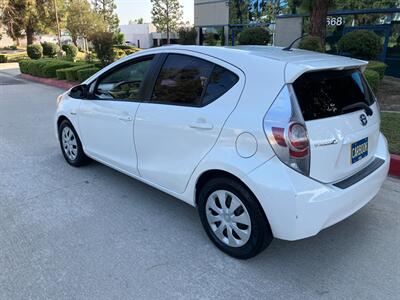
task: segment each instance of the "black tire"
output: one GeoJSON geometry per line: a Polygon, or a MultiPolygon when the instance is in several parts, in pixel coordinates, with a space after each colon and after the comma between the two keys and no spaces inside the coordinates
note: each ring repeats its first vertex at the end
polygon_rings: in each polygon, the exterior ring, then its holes
{"type": "Polygon", "coordinates": [[[87,164],[91,161],[90,160],[85,154],[83,150],[82,144],[78,135],[76,131],[72,125],[68,120],[63,120],[65,121],[62,121],[58,129],[59,142],[60,144],[61,150],[66,161],[71,165],[75,167],[76,167],[82,166],[87,164]],[[74,137],[76,140],[76,148],[77,154],[75,158],[70,158],[68,155],[67,151],[63,146],[63,144],[62,139],[63,139],[62,135],[64,128],[69,128],[73,133],[74,137]]]}
{"type": "Polygon", "coordinates": [[[255,256],[264,250],[271,243],[273,236],[270,226],[261,206],[258,201],[245,185],[238,181],[230,178],[218,177],[210,180],[200,189],[198,196],[198,209],[200,218],[204,228],[208,236],[211,240],[220,250],[233,257],[240,259],[247,259],[255,256]],[[217,190],[225,190],[232,193],[239,198],[244,205],[250,217],[251,227],[250,237],[244,245],[239,247],[231,247],[219,239],[212,230],[208,222],[206,212],[206,205],[208,197],[217,190]]]}

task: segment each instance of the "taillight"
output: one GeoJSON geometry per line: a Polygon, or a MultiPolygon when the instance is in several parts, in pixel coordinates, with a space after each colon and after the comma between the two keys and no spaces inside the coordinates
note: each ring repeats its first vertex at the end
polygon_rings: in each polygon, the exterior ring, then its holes
{"type": "Polygon", "coordinates": [[[279,159],[290,167],[308,176],[310,167],[310,158],[309,141],[307,133],[307,129],[293,89],[292,85],[286,85],[281,91],[271,106],[264,118],[264,128],[268,141],[279,159]]]}

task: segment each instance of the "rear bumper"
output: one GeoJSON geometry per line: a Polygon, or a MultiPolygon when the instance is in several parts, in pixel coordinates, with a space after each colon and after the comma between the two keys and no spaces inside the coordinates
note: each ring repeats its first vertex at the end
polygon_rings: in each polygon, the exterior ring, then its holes
{"type": "Polygon", "coordinates": [[[377,194],[388,173],[390,159],[385,138],[381,133],[375,156],[385,161],[376,170],[356,183],[345,189],[339,188],[332,184],[324,184],[302,175],[284,165],[275,157],[263,165],[248,174],[247,183],[258,198],[269,220],[273,234],[277,238],[288,240],[297,240],[315,235],[322,230],[348,217],[365,205],[377,194]]]}

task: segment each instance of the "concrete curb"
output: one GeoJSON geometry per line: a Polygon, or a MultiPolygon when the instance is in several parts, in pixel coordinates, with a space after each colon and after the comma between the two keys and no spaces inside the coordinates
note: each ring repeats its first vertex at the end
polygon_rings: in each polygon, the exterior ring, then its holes
{"type": "Polygon", "coordinates": [[[390,166],[389,171],[389,175],[394,176],[400,176],[400,155],[397,155],[391,154],[390,166]]]}
{"type": "Polygon", "coordinates": [[[38,77],[27,74],[21,74],[20,77],[21,78],[25,80],[33,81],[35,82],[44,84],[56,87],[62,89],[67,90],[74,86],[78,85],[79,84],[78,82],[74,82],[63,80],[59,80],[52,78],[46,78],[38,77]]]}

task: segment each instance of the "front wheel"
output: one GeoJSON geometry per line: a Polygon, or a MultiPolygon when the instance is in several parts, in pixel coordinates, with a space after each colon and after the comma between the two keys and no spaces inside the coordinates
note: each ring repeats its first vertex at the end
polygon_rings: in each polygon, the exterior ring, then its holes
{"type": "Polygon", "coordinates": [[[89,162],[89,158],[85,154],[79,137],[74,128],[70,122],[65,119],[60,125],[58,130],[60,146],[64,157],[69,164],[73,166],[81,166],[86,164],[89,162]]]}
{"type": "Polygon", "coordinates": [[[207,234],[214,244],[221,250],[231,256],[241,259],[247,259],[255,256],[265,249],[271,243],[273,236],[269,224],[257,200],[247,187],[238,181],[228,178],[214,178],[205,184],[199,193],[199,214],[204,228],[207,234]]]}

